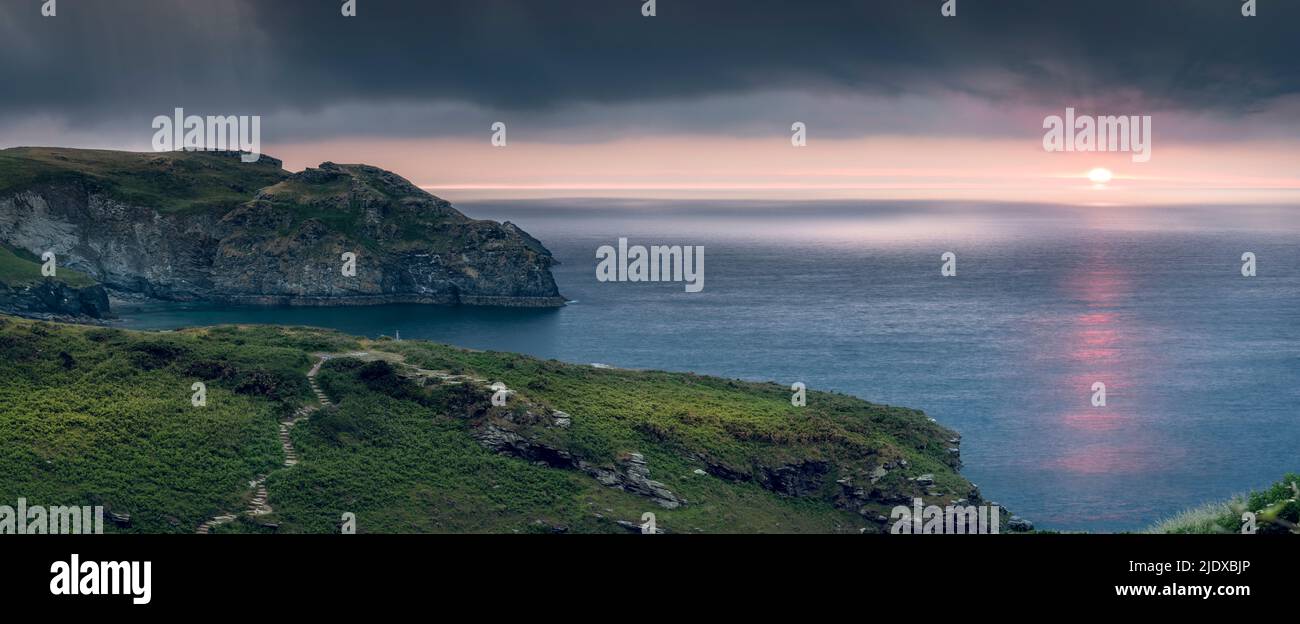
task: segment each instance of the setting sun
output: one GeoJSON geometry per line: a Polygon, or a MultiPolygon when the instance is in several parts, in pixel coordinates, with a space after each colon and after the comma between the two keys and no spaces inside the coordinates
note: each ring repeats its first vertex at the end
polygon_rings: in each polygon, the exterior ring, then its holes
{"type": "Polygon", "coordinates": [[[1113,177],[1113,173],[1109,169],[1103,168],[1094,168],[1088,172],[1087,176],[1092,183],[1099,184],[1105,184],[1111,181],[1113,177]]]}

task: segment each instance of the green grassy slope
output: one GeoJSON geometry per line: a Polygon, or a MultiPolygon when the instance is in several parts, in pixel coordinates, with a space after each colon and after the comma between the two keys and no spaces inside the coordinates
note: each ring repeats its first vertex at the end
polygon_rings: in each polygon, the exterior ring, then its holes
{"type": "Polygon", "coordinates": [[[296,348],[172,334],[134,334],[88,327],[55,325],[0,317],[0,475],[0,500],[12,502],[23,496],[33,505],[100,505],[133,515],[134,529],[149,532],[190,532],[203,517],[237,501],[243,482],[279,461],[275,418],[284,405],[277,399],[302,400],[307,396],[305,384],[293,371],[306,365],[306,356],[296,348]],[[191,384],[198,379],[208,379],[208,407],[191,407],[191,384]]]}
{"type": "Polygon", "coordinates": [[[288,175],[276,160],[264,157],[257,163],[242,163],[237,157],[208,152],[166,152],[148,153],[39,147],[24,147],[0,150],[0,195],[37,186],[72,182],[82,184],[125,202],[152,207],[162,212],[197,212],[210,209],[228,209],[251,199],[257,190],[276,183],[288,175]]]}
{"type": "Polygon", "coordinates": [[[472,352],[421,342],[366,341],[323,330],[267,327],[225,327],[162,333],[143,333],[0,318],[0,475],[0,502],[25,497],[32,504],[107,504],[111,510],[131,513],[135,532],[190,532],[208,516],[238,509],[250,495],[247,481],[266,473],[273,514],[220,526],[218,531],[265,531],[272,522],[282,532],[334,532],[343,512],[356,513],[360,532],[624,532],[615,520],[638,522],[645,511],[657,513],[659,527],[676,532],[855,532],[866,523],[860,515],[833,506],[829,491],[796,498],[774,492],[745,477],[792,460],[821,459],[841,468],[907,458],[910,473],[930,472],[946,493],[969,490],[970,484],[943,463],[943,437],[953,435],[915,411],[877,406],[846,396],[811,392],[807,408],[793,408],[783,387],[682,374],[597,369],[501,353],[472,352]],[[572,427],[538,432],[541,439],[595,464],[606,465],[632,452],[644,453],[653,477],[690,502],[674,510],[662,509],[645,497],[605,487],[580,470],[542,466],[487,450],[470,436],[470,420],[457,410],[458,387],[436,384],[424,388],[394,374],[390,365],[340,358],[327,362],[317,379],[338,409],[322,409],[291,431],[301,464],[282,469],[276,420],[312,400],[304,375],[319,353],[363,350],[424,368],[471,374],[505,382],[527,401],[571,413],[572,427]],[[208,384],[208,406],[190,406],[191,384],[198,379],[208,384]],[[727,479],[694,471],[711,463],[743,476],[727,479]]]}
{"type": "Polygon", "coordinates": [[[55,277],[47,278],[41,274],[41,261],[24,250],[16,250],[4,245],[0,245],[0,283],[13,287],[31,285],[46,279],[51,279],[63,282],[75,288],[85,287],[95,283],[94,279],[78,271],[61,267],[57,269],[55,277]]]}

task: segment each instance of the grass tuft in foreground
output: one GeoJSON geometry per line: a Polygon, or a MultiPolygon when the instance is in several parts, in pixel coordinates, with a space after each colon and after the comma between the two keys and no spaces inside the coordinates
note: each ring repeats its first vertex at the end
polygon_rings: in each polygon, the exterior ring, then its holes
{"type": "Polygon", "coordinates": [[[1243,514],[1254,513],[1257,533],[1300,533],[1300,474],[1286,474],[1282,480],[1265,489],[1238,496],[1224,502],[1209,503],[1180,513],[1149,528],[1148,533],[1188,534],[1241,533],[1244,523],[1243,514]]]}

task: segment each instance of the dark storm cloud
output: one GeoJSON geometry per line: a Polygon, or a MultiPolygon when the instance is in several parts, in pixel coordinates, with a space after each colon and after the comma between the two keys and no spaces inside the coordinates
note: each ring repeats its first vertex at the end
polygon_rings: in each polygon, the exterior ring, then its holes
{"type": "MultiPolygon", "coordinates": [[[[1300,11],[1294,2],[1262,0],[1264,17],[1243,18],[1235,0],[960,0],[958,18],[941,18],[939,0],[660,0],[657,18],[641,17],[639,0],[478,0],[470,2],[370,2],[362,8],[368,21],[352,23],[314,8],[319,2],[271,2],[258,4],[259,22],[273,32],[311,31],[316,37],[291,36],[276,40],[287,67],[312,67],[314,78],[335,77],[338,87],[396,95],[450,95],[501,107],[545,107],[575,101],[618,102],[774,88],[837,89],[893,94],[946,87],[992,98],[1041,95],[1085,97],[1124,88],[1173,107],[1244,106],[1300,88],[1296,65],[1300,11]]],[[[323,87],[317,79],[303,86],[323,87]]]]}
{"type": "MultiPolygon", "coordinates": [[[[959,0],[957,18],[939,17],[940,0],[659,0],[657,18],[642,17],[640,0],[358,0],[358,18],[342,18],[338,0],[59,0],[58,18],[39,17],[40,0],[0,0],[0,113],[11,117],[45,115],[72,124],[143,123],[174,106],[233,113],[321,113],[333,108],[380,111],[386,106],[409,111],[441,103],[481,110],[555,116],[560,125],[576,106],[592,111],[674,102],[683,124],[690,125],[691,108],[679,102],[771,92],[820,95],[963,96],[994,103],[1059,105],[1092,102],[1225,114],[1246,113],[1299,90],[1300,2],[1259,0],[1259,18],[1242,18],[1239,0],[959,0]]],[[[386,135],[402,132],[372,118],[361,125],[386,135]]],[[[733,124],[762,112],[739,110],[733,124]]]]}

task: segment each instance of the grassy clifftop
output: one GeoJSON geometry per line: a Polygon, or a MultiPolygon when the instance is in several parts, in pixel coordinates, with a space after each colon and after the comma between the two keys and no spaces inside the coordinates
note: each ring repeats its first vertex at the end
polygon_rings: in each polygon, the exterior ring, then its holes
{"type": "Polygon", "coordinates": [[[228,512],[239,517],[216,531],[336,532],[343,513],[355,513],[359,532],[618,532],[634,530],[645,512],[655,512],[659,529],[676,532],[852,532],[881,530],[890,507],[919,496],[937,504],[979,496],[955,470],[955,434],[913,410],[874,405],[849,396],[809,391],[807,407],[791,407],[787,387],[684,374],[601,369],[502,353],[469,351],[423,342],[370,341],[323,330],[269,327],[222,327],[151,334],[0,318],[0,474],[0,501],[26,497],[31,505],[102,504],[133,519],[116,531],[191,532],[204,520],[228,512]],[[287,467],[277,424],[314,400],[313,383],[330,402],[287,431],[299,463],[287,467]],[[241,513],[257,495],[248,482],[265,475],[268,508],[253,516],[241,513]],[[207,405],[191,406],[193,382],[207,385],[207,405]],[[493,405],[490,381],[508,386],[505,406],[493,405]],[[307,372],[320,361],[319,373],[308,379],[307,372]]]}
{"type": "Polygon", "coordinates": [[[13,287],[31,285],[47,279],[51,279],[65,283],[70,286],[77,288],[93,285],[96,281],[82,273],[71,269],[59,268],[55,277],[47,278],[41,274],[41,263],[38,258],[24,250],[15,250],[5,245],[0,244],[0,283],[13,287]]]}
{"type": "Polygon", "coordinates": [[[22,147],[0,150],[0,195],[16,190],[67,183],[79,183],[124,202],[152,207],[163,213],[187,212],[211,209],[228,209],[249,200],[258,189],[275,184],[289,175],[278,160],[265,156],[255,163],[242,163],[239,158],[226,153],[198,152],[163,152],[149,153],[45,147],[22,147]]]}
{"type": "Polygon", "coordinates": [[[108,314],[109,303],[106,291],[96,284],[95,280],[81,272],[65,267],[58,267],[55,276],[42,275],[42,261],[27,250],[11,248],[0,243],[0,312],[40,318],[76,319],[101,318],[108,314]]]}

